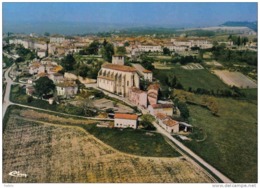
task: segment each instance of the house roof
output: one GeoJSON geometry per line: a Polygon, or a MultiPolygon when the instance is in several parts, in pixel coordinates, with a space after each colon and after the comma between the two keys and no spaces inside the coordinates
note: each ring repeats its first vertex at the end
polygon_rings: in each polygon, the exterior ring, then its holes
{"type": "Polygon", "coordinates": [[[178,122],[172,119],[168,119],[162,122],[167,126],[171,127],[175,126],[179,124],[178,122]]]}
{"type": "Polygon", "coordinates": [[[74,87],[78,85],[74,82],[72,81],[65,81],[63,82],[57,83],[56,86],[61,87],[74,87]]]}
{"type": "Polygon", "coordinates": [[[167,118],[168,116],[166,114],[162,113],[157,113],[155,114],[156,118],[157,118],[162,120],[167,118]]]}
{"type": "Polygon", "coordinates": [[[171,108],[174,106],[171,104],[153,104],[151,105],[154,109],[163,108],[171,108]]]}
{"type": "Polygon", "coordinates": [[[131,87],[130,89],[132,92],[139,93],[147,93],[145,91],[141,90],[140,89],[135,87],[131,87]]]}
{"type": "Polygon", "coordinates": [[[151,73],[152,71],[146,69],[142,71],[144,72],[142,73],[151,73]]]}
{"type": "Polygon", "coordinates": [[[126,72],[136,72],[136,69],[133,67],[121,65],[113,64],[108,63],[110,64],[105,64],[101,67],[105,68],[115,70],[126,72]]]}
{"type": "Polygon", "coordinates": [[[160,84],[156,83],[150,85],[149,86],[147,89],[148,90],[152,89],[159,90],[160,86],[160,84]]]}
{"type": "Polygon", "coordinates": [[[126,119],[137,120],[138,118],[139,117],[135,114],[126,114],[116,113],[114,117],[116,119],[126,119]]]}

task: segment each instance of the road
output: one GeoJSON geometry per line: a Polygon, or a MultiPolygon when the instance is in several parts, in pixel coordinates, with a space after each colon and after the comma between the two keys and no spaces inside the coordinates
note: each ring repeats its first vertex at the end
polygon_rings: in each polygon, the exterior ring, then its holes
{"type": "MultiPolygon", "coordinates": [[[[171,134],[166,131],[159,125],[155,122],[152,124],[156,127],[158,132],[169,139],[176,145],[188,154],[195,159],[202,165],[207,169],[209,170],[219,178],[222,182],[227,183],[233,183],[230,179],[220,172],[215,168],[209,164],[183,144],[179,141],[177,139],[173,138],[171,134]]],[[[102,90],[105,94],[110,96],[111,97],[116,98],[132,106],[133,106],[129,101],[124,98],[113,94],[102,90]]],[[[97,88],[96,84],[87,85],[86,83],[86,87],[92,87],[99,90],[101,89],[97,88]]],[[[144,109],[139,109],[141,110],[143,114],[149,114],[148,110],[144,109]]],[[[196,161],[186,155],[189,159],[191,161],[195,164],[199,164],[196,161]]],[[[183,151],[182,153],[184,154],[183,151]]],[[[207,171],[206,173],[208,174],[207,171]]],[[[213,177],[212,179],[214,179],[213,177]]]]}
{"type": "Polygon", "coordinates": [[[13,104],[12,101],[11,103],[9,99],[10,95],[11,85],[13,84],[13,80],[8,76],[10,75],[8,75],[12,68],[12,66],[8,68],[5,72],[4,77],[6,82],[6,86],[4,98],[2,108],[2,112],[3,118],[9,105],[13,104]]]}
{"type": "Polygon", "coordinates": [[[161,126],[154,122],[153,124],[157,129],[158,132],[165,136],[169,139],[176,145],[195,159],[206,168],[209,170],[219,178],[222,182],[227,183],[234,183],[230,179],[220,172],[215,168],[206,162],[200,157],[179,141],[173,137],[171,137],[173,136],[161,127],[161,126]]]}

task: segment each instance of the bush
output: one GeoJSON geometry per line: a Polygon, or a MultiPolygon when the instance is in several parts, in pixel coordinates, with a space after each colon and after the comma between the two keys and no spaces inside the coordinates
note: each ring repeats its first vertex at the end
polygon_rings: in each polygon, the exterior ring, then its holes
{"type": "Polygon", "coordinates": [[[31,96],[27,96],[27,103],[31,103],[33,101],[33,97],[31,96]]]}
{"type": "Polygon", "coordinates": [[[156,129],[152,123],[148,121],[142,121],[142,123],[141,123],[143,126],[145,130],[150,130],[151,131],[156,130],[156,129]]]}

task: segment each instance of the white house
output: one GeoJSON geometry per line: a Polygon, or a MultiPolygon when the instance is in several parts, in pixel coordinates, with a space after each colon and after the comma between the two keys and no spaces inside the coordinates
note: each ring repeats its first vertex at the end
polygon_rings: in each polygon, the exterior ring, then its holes
{"type": "Polygon", "coordinates": [[[155,115],[158,122],[160,126],[162,126],[167,132],[171,133],[175,133],[179,132],[179,122],[178,122],[174,120],[169,116],[165,115],[167,114],[160,113],[158,113],[155,115]]]}
{"type": "Polygon", "coordinates": [[[38,55],[41,59],[42,58],[46,56],[46,51],[44,50],[40,50],[38,51],[37,52],[37,57],[38,55]]]}
{"type": "Polygon", "coordinates": [[[114,117],[114,127],[119,128],[127,128],[129,127],[135,129],[137,128],[137,124],[138,116],[135,114],[126,114],[116,113],[114,117]]]}
{"type": "Polygon", "coordinates": [[[63,82],[57,83],[56,84],[57,96],[70,97],[75,95],[76,93],[77,95],[78,88],[77,84],[73,81],[68,81],[68,80],[63,82]]]}
{"type": "Polygon", "coordinates": [[[150,114],[155,116],[157,113],[161,113],[165,114],[169,116],[172,116],[173,112],[173,105],[171,104],[153,104],[148,106],[148,111],[149,109],[150,114]]]}
{"type": "Polygon", "coordinates": [[[161,46],[157,45],[159,46],[147,45],[139,45],[138,47],[140,51],[147,52],[162,52],[163,51],[161,46]]]}
{"type": "Polygon", "coordinates": [[[60,44],[64,42],[65,41],[65,37],[61,36],[57,36],[59,35],[55,36],[51,36],[50,39],[50,43],[59,43],[60,44]]]}
{"type": "Polygon", "coordinates": [[[50,79],[55,83],[53,84],[59,83],[64,81],[64,76],[62,74],[58,73],[54,73],[49,75],[49,79],[50,79]]]}
{"type": "Polygon", "coordinates": [[[152,82],[153,76],[153,75],[152,71],[146,69],[140,64],[133,64],[132,63],[133,67],[135,67],[138,73],[141,77],[143,77],[144,80],[149,80],[147,81],[152,82]]]}
{"type": "Polygon", "coordinates": [[[33,62],[29,67],[29,73],[32,74],[36,74],[41,72],[45,72],[45,68],[44,65],[43,65],[39,62],[33,62]]]}

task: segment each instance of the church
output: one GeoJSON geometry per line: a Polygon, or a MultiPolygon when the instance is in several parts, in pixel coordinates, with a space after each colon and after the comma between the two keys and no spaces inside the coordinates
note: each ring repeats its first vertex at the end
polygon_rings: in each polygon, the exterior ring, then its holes
{"type": "Polygon", "coordinates": [[[102,89],[107,91],[124,97],[128,97],[130,88],[132,87],[139,88],[139,81],[140,79],[138,74],[136,68],[124,65],[124,56],[116,55],[114,55],[112,59],[112,63],[113,64],[109,63],[104,64],[98,73],[97,82],[97,86],[102,89]]]}

